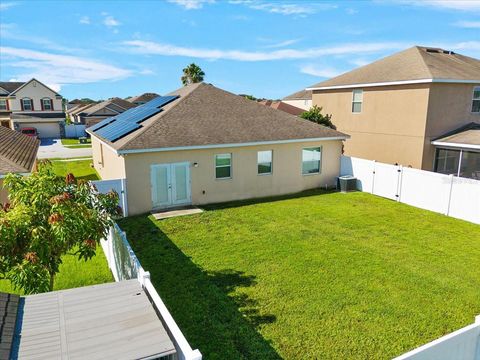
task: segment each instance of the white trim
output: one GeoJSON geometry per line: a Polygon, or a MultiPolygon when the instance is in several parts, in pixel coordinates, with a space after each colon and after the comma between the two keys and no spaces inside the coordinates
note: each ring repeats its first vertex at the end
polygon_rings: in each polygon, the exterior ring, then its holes
{"type": "MultiPolygon", "coordinates": [[[[26,82],[22,85],[13,91],[14,92],[9,93],[9,96],[11,96],[13,95],[21,89],[26,86],[33,81],[35,81],[54,93],[56,95],[61,96],[60,94],[49,87],[47,86],[43,83],[34,78],[32,78],[32,79],[26,82]]],[[[63,100],[63,97],[62,98],[63,100]]]]}
{"type": "MultiPolygon", "coordinates": [[[[227,148],[231,148],[253,146],[265,145],[280,144],[295,143],[308,142],[325,141],[334,140],[345,140],[351,137],[347,135],[347,136],[326,137],[320,138],[298,139],[282,140],[268,141],[264,141],[244,143],[222,144],[201,145],[193,146],[170,147],[160,148],[135,149],[131,150],[115,150],[117,154],[122,155],[127,154],[138,153],[161,152],[170,151],[189,150],[206,149],[227,148]]],[[[95,136],[97,139],[99,138],[95,136]]]]}
{"type": "Polygon", "coordinates": [[[480,145],[470,144],[455,143],[451,143],[439,141],[432,141],[431,144],[437,146],[441,146],[458,148],[471,149],[479,149],[480,151],[480,145]]]}
{"type": "Polygon", "coordinates": [[[399,85],[410,84],[433,83],[456,83],[475,84],[479,83],[480,85],[480,80],[468,80],[446,79],[433,79],[406,80],[386,82],[366,83],[353,84],[343,85],[325,86],[321,87],[311,87],[304,89],[308,91],[317,90],[343,89],[365,87],[373,87],[384,86],[399,85]]]}

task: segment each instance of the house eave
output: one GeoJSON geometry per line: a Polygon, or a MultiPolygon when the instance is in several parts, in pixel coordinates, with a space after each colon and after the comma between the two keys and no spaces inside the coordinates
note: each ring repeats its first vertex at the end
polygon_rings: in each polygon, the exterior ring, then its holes
{"type": "Polygon", "coordinates": [[[435,146],[451,148],[463,149],[467,149],[480,150],[480,145],[474,144],[451,143],[447,142],[437,141],[432,141],[431,144],[435,146]]]}

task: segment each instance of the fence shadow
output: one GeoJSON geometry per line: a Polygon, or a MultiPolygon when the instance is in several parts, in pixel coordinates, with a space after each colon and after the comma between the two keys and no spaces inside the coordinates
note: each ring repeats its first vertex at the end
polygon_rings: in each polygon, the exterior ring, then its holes
{"type": "Polygon", "coordinates": [[[239,295],[233,294],[234,289],[251,287],[256,285],[255,277],[233,269],[210,272],[203,270],[179,249],[146,215],[119,220],[118,224],[127,234],[128,240],[145,270],[150,271],[153,284],[192,347],[200,350],[206,359],[281,359],[270,343],[257,332],[256,327],[277,321],[274,315],[259,313],[257,302],[244,294],[239,295]]]}

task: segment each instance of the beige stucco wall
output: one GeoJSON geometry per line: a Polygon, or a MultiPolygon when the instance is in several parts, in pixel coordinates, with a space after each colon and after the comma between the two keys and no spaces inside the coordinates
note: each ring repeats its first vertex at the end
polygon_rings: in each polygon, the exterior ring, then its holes
{"type": "MultiPolygon", "coordinates": [[[[150,165],[156,164],[182,162],[190,161],[192,204],[201,204],[222,202],[234,200],[292,193],[307,189],[334,185],[336,177],[339,173],[342,141],[331,141],[296,143],[228,148],[175,151],[125,155],[125,160],[127,179],[127,190],[130,215],[149,212],[152,208],[150,165]],[[301,175],[302,161],[302,147],[322,146],[322,168],[320,174],[310,175],[301,175]],[[232,153],[232,179],[215,179],[215,154],[232,153]],[[273,150],[273,175],[257,175],[257,152],[262,150],[273,150]],[[193,166],[194,162],[198,163],[198,167],[193,166]]],[[[108,174],[109,178],[115,177],[108,174]]]]}
{"type": "Polygon", "coordinates": [[[99,141],[96,137],[92,136],[91,138],[92,144],[92,150],[93,162],[94,166],[101,178],[101,179],[106,180],[112,179],[125,178],[125,173],[124,158],[118,155],[109,147],[99,141]]]}
{"type": "Polygon", "coordinates": [[[286,103],[291,105],[305,110],[309,110],[311,108],[312,104],[312,100],[299,99],[297,100],[282,100],[282,102],[286,103]]]}
{"type": "Polygon", "coordinates": [[[35,87],[32,81],[24,87],[15,93],[15,99],[9,99],[9,107],[11,111],[22,111],[21,108],[20,99],[25,98],[31,98],[34,103],[34,111],[41,111],[41,102],[40,102],[42,98],[48,98],[52,99],[53,103],[53,111],[58,112],[63,111],[61,99],[56,99],[56,94],[52,91],[37,81],[35,87]]]}
{"type": "Polygon", "coordinates": [[[432,140],[448,132],[456,129],[463,125],[473,122],[480,123],[480,113],[471,113],[472,107],[473,90],[475,86],[480,86],[480,83],[476,84],[461,84],[433,83],[430,87],[427,122],[424,142],[423,169],[428,170],[432,170],[435,150],[435,147],[430,144],[432,140]]]}
{"type": "Polygon", "coordinates": [[[332,120],[338,130],[348,134],[352,137],[345,143],[345,154],[351,156],[374,160],[391,164],[396,163],[421,168],[428,103],[429,84],[418,84],[414,85],[392,86],[363,88],[363,104],[361,113],[352,113],[352,89],[314,91],[312,104],[323,107],[323,113],[333,114],[332,120]]]}

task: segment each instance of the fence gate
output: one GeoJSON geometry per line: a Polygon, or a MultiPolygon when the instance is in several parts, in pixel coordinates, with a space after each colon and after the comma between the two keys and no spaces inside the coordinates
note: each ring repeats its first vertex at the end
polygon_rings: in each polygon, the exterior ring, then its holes
{"type": "Polygon", "coordinates": [[[375,162],[374,168],[374,172],[373,187],[372,194],[388,198],[394,200],[398,200],[400,181],[401,167],[399,166],[392,165],[375,162]]]}
{"type": "Polygon", "coordinates": [[[105,194],[112,190],[116,191],[119,197],[119,203],[118,205],[122,207],[123,212],[123,216],[128,216],[127,192],[126,187],[126,179],[112,179],[110,180],[101,180],[91,181],[91,184],[95,185],[99,193],[105,194]]]}

